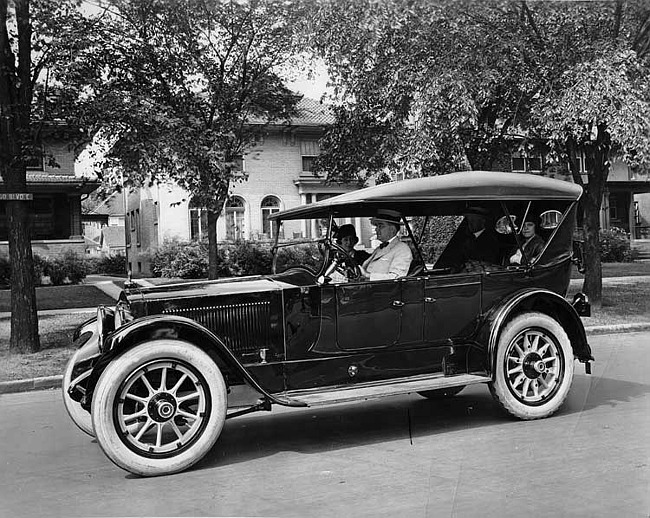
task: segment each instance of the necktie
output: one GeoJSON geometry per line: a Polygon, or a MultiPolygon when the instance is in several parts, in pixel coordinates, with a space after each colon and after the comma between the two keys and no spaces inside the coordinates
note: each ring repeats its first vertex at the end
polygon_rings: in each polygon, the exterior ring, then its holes
{"type": "Polygon", "coordinates": [[[386,247],[387,245],[388,247],[389,242],[383,242],[379,245],[379,249],[382,249],[386,247]]]}

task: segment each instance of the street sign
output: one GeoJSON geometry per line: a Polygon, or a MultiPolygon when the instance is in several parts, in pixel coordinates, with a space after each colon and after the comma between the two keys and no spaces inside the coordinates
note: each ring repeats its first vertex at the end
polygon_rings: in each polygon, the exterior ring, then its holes
{"type": "Polygon", "coordinates": [[[33,194],[29,193],[0,193],[0,201],[26,201],[33,200],[33,194]]]}

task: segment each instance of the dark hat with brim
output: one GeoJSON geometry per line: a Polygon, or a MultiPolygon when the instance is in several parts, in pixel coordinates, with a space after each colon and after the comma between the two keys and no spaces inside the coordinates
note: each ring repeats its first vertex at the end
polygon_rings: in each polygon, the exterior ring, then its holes
{"type": "Polygon", "coordinates": [[[374,225],[378,222],[385,222],[390,223],[396,225],[402,225],[401,216],[399,212],[387,209],[382,209],[377,211],[376,215],[370,219],[370,223],[374,225]]]}
{"type": "Polygon", "coordinates": [[[345,224],[340,226],[336,234],[336,238],[339,243],[343,238],[348,237],[352,237],[356,244],[359,240],[356,234],[355,226],[351,224],[345,224]]]}
{"type": "Polygon", "coordinates": [[[490,215],[490,211],[484,207],[478,206],[470,206],[465,209],[463,213],[465,215],[476,215],[484,217],[488,217],[490,215]]]}

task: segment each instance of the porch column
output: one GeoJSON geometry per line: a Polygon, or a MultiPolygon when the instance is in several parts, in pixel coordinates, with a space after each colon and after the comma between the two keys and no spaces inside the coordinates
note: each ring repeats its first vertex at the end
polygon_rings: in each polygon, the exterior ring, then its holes
{"type": "Polygon", "coordinates": [[[81,219],[81,201],[79,196],[69,196],[69,207],[70,229],[71,234],[70,238],[81,238],[83,234],[82,224],[81,219]]]}
{"type": "Polygon", "coordinates": [[[634,193],[630,191],[630,195],[628,201],[628,217],[629,225],[630,243],[631,247],[636,239],[636,217],[634,205],[634,193]]]}
{"type": "MultiPolygon", "coordinates": [[[[300,220],[302,237],[305,238],[307,237],[307,220],[303,219],[300,220]]],[[[301,205],[307,205],[307,194],[302,194],[300,195],[301,201],[301,205]]]]}
{"type": "MultiPolygon", "coordinates": [[[[321,237],[317,235],[317,221],[316,219],[312,219],[311,221],[310,219],[311,225],[311,238],[321,237]]],[[[311,199],[311,203],[315,203],[317,200],[317,198],[316,194],[312,193],[311,195],[310,193],[311,199]]]]}

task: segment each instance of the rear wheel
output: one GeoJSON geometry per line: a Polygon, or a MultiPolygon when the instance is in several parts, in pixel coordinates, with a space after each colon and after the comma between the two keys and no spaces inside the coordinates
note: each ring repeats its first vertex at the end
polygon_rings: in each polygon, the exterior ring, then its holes
{"type": "Polygon", "coordinates": [[[175,473],[186,469],[201,459],[213,446],[219,437],[225,421],[227,406],[226,386],[219,368],[205,352],[190,343],[171,340],[157,340],[139,345],[114,360],[101,375],[94,394],[92,405],[92,419],[97,440],[104,453],[119,467],[138,475],[153,476],[175,473]]]}
{"type": "Polygon", "coordinates": [[[547,417],[557,411],[564,401],[570,389],[574,373],[574,360],[572,348],[565,332],[557,321],[545,314],[534,312],[528,312],[517,316],[506,325],[499,340],[494,366],[494,380],[488,385],[493,397],[506,411],[516,417],[527,420],[547,417]]]}

